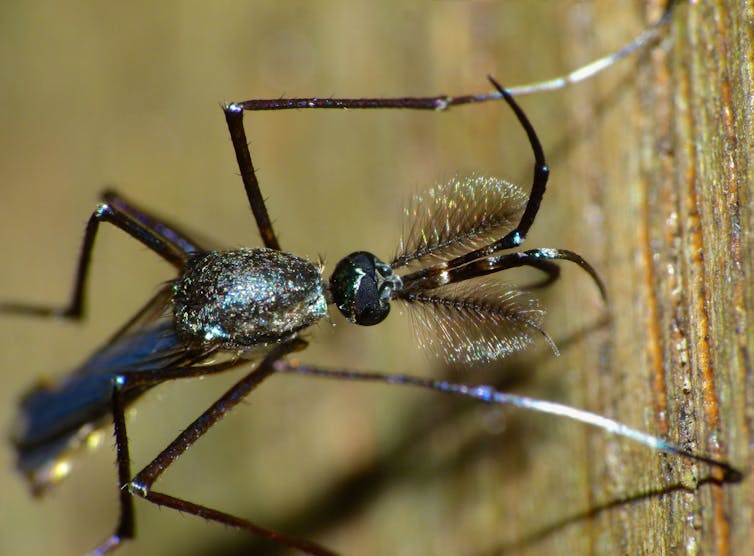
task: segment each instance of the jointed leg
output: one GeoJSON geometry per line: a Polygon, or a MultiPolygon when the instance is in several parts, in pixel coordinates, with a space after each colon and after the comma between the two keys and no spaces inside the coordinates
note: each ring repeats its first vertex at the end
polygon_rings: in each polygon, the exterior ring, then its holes
{"type": "Polygon", "coordinates": [[[428,97],[370,98],[353,99],[335,98],[260,99],[231,103],[224,106],[225,115],[248,200],[265,246],[279,250],[280,246],[273,229],[253,166],[243,123],[243,111],[303,109],[403,109],[442,111],[453,106],[483,102],[503,98],[512,108],[529,136],[536,158],[534,185],[522,219],[516,229],[495,244],[495,250],[510,248],[521,243],[533,221],[544,193],[548,172],[541,146],[531,125],[511,96],[493,78],[489,79],[498,92],[454,97],[443,95],[428,97]]]}
{"type": "Polygon", "coordinates": [[[426,389],[472,398],[487,403],[513,406],[567,418],[597,427],[607,432],[627,438],[659,451],[680,456],[710,465],[720,473],[711,479],[722,482],[740,482],[743,478],[742,472],[720,459],[690,451],[667,441],[603,416],[561,404],[498,391],[490,385],[467,385],[423,378],[402,374],[391,374],[325,369],[320,367],[301,364],[296,361],[279,360],[275,363],[276,371],[330,379],[366,382],[375,382],[426,389]]]}
{"type": "MultiPolygon", "coordinates": [[[[557,279],[559,274],[559,267],[549,261],[556,260],[565,260],[576,264],[588,273],[598,288],[603,299],[607,298],[606,288],[602,280],[596,271],[588,262],[575,252],[566,249],[544,248],[538,248],[520,252],[490,257],[474,262],[471,266],[478,265],[484,269],[481,273],[476,274],[477,276],[510,268],[525,266],[533,267],[545,272],[550,276],[543,284],[548,284],[557,279]]],[[[465,267],[457,270],[464,272],[465,267]]]]}
{"type": "MultiPolygon", "coordinates": [[[[425,290],[486,275],[508,269],[526,266],[535,268],[546,273],[548,277],[535,288],[552,283],[559,277],[560,267],[549,261],[556,260],[564,260],[572,262],[578,265],[589,274],[599,289],[603,299],[607,298],[604,284],[594,268],[579,255],[569,250],[550,248],[540,248],[477,259],[462,266],[449,268],[445,265],[441,264],[431,267],[403,276],[404,291],[409,294],[416,288],[425,290]]],[[[398,298],[403,295],[399,291],[398,298]]]]}
{"type": "Polygon", "coordinates": [[[102,196],[106,202],[99,205],[90,217],[86,227],[74,283],[71,299],[66,308],[29,305],[18,303],[0,303],[0,312],[4,312],[40,316],[48,316],[78,319],[82,318],[84,307],[84,297],[91,257],[100,223],[107,222],[114,225],[142,243],[177,268],[183,268],[190,252],[194,245],[186,236],[182,236],[173,228],[165,225],[155,218],[128,205],[125,200],[111,192],[107,192],[102,196]]]}
{"type": "Polygon", "coordinates": [[[295,548],[305,553],[318,556],[332,556],[332,552],[314,543],[259,526],[246,520],[191,502],[154,491],[150,488],[163,472],[195,442],[264,380],[276,371],[275,364],[279,359],[294,350],[302,349],[306,342],[294,340],[273,349],[256,368],[230,389],[187,428],[149,464],[131,480],[127,434],[123,410],[123,405],[120,400],[125,388],[139,386],[143,383],[161,382],[166,379],[203,374],[208,368],[215,373],[244,363],[244,360],[236,360],[207,367],[193,367],[188,369],[164,370],[142,373],[130,373],[121,376],[118,385],[114,390],[113,408],[121,495],[121,514],[115,532],[92,553],[98,555],[104,554],[125,540],[134,537],[132,496],[137,495],[155,504],[168,507],[229,526],[239,528],[291,548],[295,548]]]}
{"type": "Polygon", "coordinates": [[[119,502],[119,517],[115,531],[87,556],[101,556],[108,553],[118,547],[122,542],[133,538],[135,534],[135,527],[133,503],[133,497],[126,487],[131,476],[129,447],[125,422],[125,408],[121,399],[122,393],[118,388],[114,388],[111,402],[113,415],[114,433],[116,444],[116,459],[118,472],[119,502]]]}
{"type": "Polygon", "coordinates": [[[522,286],[522,289],[527,290],[531,290],[544,288],[554,283],[559,279],[561,270],[557,264],[544,260],[533,259],[535,260],[530,260],[526,266],[530,266],[539,270],[545,274],[545,278],[539,281],[522,286]]]}
{"type": "Polygon", "coordinates": [[[125,373],[116,378],[111,399],[111,406],[116,444],[116,457],[118,472],[119,500],[119,518],[115,531],[94,550],[90,554],[90,556],[101,556],[113,550],[124,541],[134,538],[135,526],[133,504],[133,496],[128,487],[131,477],[129,446],[125,421],[125,405],[123,396],[129,389],[154,385],[173,379],[190,378],[223,372],[244,363],[244,360],[230,360],[218,364],[193,367],[182,367],[125,373]]]}
{"type": "Polygon", "coordinates": [[[111,190],[104,190],[101,195],[101,200],[133,218],[139,222],[145,227],[174,245],[186,254],[205,250],[198,242],[191,238],[189,234],[164,219],[153,214],[149,211],[128,201],[115,191],[111,190]]]}
{"type": "Polygon", "coordinates": [[[253,166],[243,123],[243,108],[234,102],[223,107],[225,115],[245,190],[261,236],[265,246],[271,249],[280,250],[280,246],[272,226],[253,166]]]}
{"type": "MultiPolygon", "coordinates": [[[[544,153],[535,130],[524,112],[509,93],[490,77],[490,81],[497,89],[499,93],[515,114],[526,133],[534,156],[534,173],[531,191],[519,223],[503,237],[484,246],[461,255],[449,260],[438,263],[402,277],[406,291],[422,283],[420,287],[429,288],[478,276],[504,269],[529,263],[513,264],[523,254],[513,254],[511,259],[506,259],[508,267],[492,263],[498,259],[492,255],[500,251],[516,247],[523,243],[539,209],[546,188],[549,172],[544,153]]],[[[572,257],[553,257],[577,261],[584,268],[588,271],[600,285],[599,279],[589,265],[577,255],[571,253],[572,257]]],[[[535,266],[549,273],[554,273],[552,265],[533,263],[529,266],[535,266]]]]}
{"type": "Polygon", "coordinates": [[[549,168],[546,163],[544,152],[535,130],[525,113],[516,102],[510,93],[491,77],[488,77],[490,81],[513,111],[527,135],[534,157],[534,170],[531,191],[521,218],[517,226],[500,239],[480,248],[455,258],[447,262],[447,268],[459,267],[482,257],[488,257],[496,252],[519,246],[524,242],[529,230],[535,219],[545,192],[549,174],[549,168]]]}

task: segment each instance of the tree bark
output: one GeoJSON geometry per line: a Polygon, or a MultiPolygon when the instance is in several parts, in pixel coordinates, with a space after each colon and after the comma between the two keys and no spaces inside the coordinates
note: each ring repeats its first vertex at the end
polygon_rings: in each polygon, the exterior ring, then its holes
{"type": "MultiPolygon", "coordinates": [[[[584,173],[581,181],[600,216],[587,222],[586,240],[594,246],[609,292],[610,321],[603,334],[592,335],[575,355],[568,352],[569,363],[593,371],[584,378],[584,396],[589,408],[670,439],[686,447],[730,462],[746,472],[751,466],[752,384],[750,349],[754,335],[751,318],[753,273],[752,136],[754,97],[752,82],[752,4],[734,1],[679,4],[665,40],[637,65],[638,72],[620,85],[618,95],[595,93],[590,109],[585,107],[582,127],[590,130],[575,154],[584,173]]],[[[589,438],[586,464],[588,516],[578,527],[581,553],[620,554],[700,553],[722,555],[751,553],[754,549],[752,533],[751,479],[737,485],[705,483],[714,470],[676,457],[659,457],[615,439],[589,438]]],[[[596,81],[593,90],[612,86],[610,77],[596,81]]]]}

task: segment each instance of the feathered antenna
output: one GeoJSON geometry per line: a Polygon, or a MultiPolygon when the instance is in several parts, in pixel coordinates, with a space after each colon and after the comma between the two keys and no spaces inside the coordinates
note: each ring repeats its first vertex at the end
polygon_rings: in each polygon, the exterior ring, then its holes
{"type": "Polygon", "coordinates": [[[410,313],[419,342],[429,352],[441,355],[448,363],[459,364],[482,363],[498,360],[516,351],[524,349],[533,342],[535,334],[542,334],[557,356],[558,351],[553,341],[542,328],[545,311],[534,297],[510,284],[490,282],[484,283],[464,282],[443,287],[427,292],[412,293],[400,299],[407,303],[411,309],[410,313]]]}
{"type": "Polygon", "coordinates": [[[463,251],[469,251],[505,234],[515,226],[524,210],[528,196],[519,186],[500,179],[480,176],[456,178],[445,184],[438,185],[424,194],[415,196],[405,212],[407,218],[398,251],[390,266],[395,269],[413,263],[420,263],[426,256],[436,260],[452,257],[463,251]]]}

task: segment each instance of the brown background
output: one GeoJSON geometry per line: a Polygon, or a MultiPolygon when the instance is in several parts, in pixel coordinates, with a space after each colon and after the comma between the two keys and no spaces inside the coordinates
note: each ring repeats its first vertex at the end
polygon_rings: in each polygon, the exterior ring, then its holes
{"type": "MultiPolygon", "coordinates": [[[[231,245],[259,245],[242,190],[218,102],[252,97],[458,94],[485,90],[488,72],[510,85],[551,77],[614,49],[658,15],[657,7],[640,2],[521,2],[499,2],[329,2],[249,3],[245,2],[81,3],[63,8],[54,2],[0,7],[0,217],[2,298],[56,303],[68,295],[83,225],[105,184],[193,229],[231,245]]],[[[564,353],[555,361],[544,343],[497,368],[455,371],[455,379],[509,385],[524,393],[591,409],[751,468],[752,380],[748,346],[754,336],[748,314],[752,292],[752,168],[751,5],[703,2],[678,8],[668,38],[650,55],[637,56],[590,83],[521,100],[540,134],[553,170],[550,189],[527,246],[571,247],[593,262],[606,279],[614,320],[605,325],[605,309],[589,280],[572,268],[543,296],[551,310],[546,325],[564,353]]],[[[160,490],[312,537],[346,554],[748,553],[752,546],[751,479],[741,485],[684,490],[709,471],[563,421],[391,388],[277,377],[197,445],[159,481],[160,490]]],[[[281,243],[291,252],[333,262],[359,247],[390,257],[400,234],[400,211],[409,195],[455,175],[479,172],[529,184],[531,160],[523,134],[505,108],[491,104],[442,114],[295,112],[246,116],[252,151],[281,243]]],[[[63,372],[81,360],[170,275],[170,269],[124,235],[107,229],[100,237],[89,296],[89,319],[83,325],[0,318],[0,429],[9,430],[18,396],[38,377],[63,372]]],[[[116,517],[114,454],[106,440],[104,448],[79,460],[73,476],[42,502],[32,500],[13,467],[12,450],[3,448],[0,469],[0,554],[82,554],[109,533],[116,517]]],[[[373,329],[354,330],[337,317],[312,333],[313,346],[301,358],[321,364],[438,376],[447,371],[416,348],[405,313],[373,329]]],[[[143,465],[236,377],[222,377],[161,386],[143,400],[130,424],[134,466],[143,465]]],[[[248,549],[246,536],[137,501],[138,539],[121,554],[214,554],[248,549]]]]}

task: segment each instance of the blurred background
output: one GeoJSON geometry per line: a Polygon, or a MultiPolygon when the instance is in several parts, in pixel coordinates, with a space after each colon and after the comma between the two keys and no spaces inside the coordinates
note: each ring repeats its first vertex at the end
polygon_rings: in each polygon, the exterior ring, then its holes
{"type": "MultiPolygon", "coordinates": [[[[487,73],[511,86],[556,76],[619,47],[657,14],[639,2],[533,1],[243,2],[3,3],[0,7],[0,231],[3,267],[0,277],[1,299],[61,304],[68,299],[85,223],[105,185],[200,235],[228,246],[261,245],[241,184],[219,103],[225,101],[284,96],[393,96],[473,93],[488,90],[487,73]]],[[[589,508],[589,475],[581,469],[589,447],[582,426],[387,386],[344,384],[285,376],[272,378],[177,462],[159,481],[156,489],[316,540],[344,554],[485,554],[525,548],[533,553],[583,552],[586,540],[578,522],[535,534],[567,515],[562,508],[589,508]]],[[[532,158],[524,133],[504,105],[489,104],[441,113],[301,111],[245,115],[252,155],[279,239],[285,250],[332,265],[345,253],[365,248],[387,259],[394,253],[401,233],[402,210],[411,195],[457,175],[476,173],[502,177],[529,188],[532,158]]],[[[591,282],[569,267],[562,281],[542,295],[551,310],[546,327],[564,351],[558,362],[541,340],[527,353],[493,368],[454,370],[416,348],[410,317],[401,310],[379,327],[356,330],[337,315],[310,333],[311,346],[300,359],[327,366],[403,372],[475,382],[491,381],[536,396],[586,406],[580,387],[592,370],[569,363],[572,351],[590,353],[589,340],[605,310],[591,282]]],[[[0,316],[0,431],[7,437],[19,397],[36,379],[61,375],[84,359],[172,275],[170,267],[122,233],[106,226],[97,240],[86,319],[82,324],[0,316]]],[[[521,100],[539,133],[553,169],[551,185],[527,246],[570,247],[601,268],[603,241],[591,233],[603,218],[593,199],[601,183],[591,165],[583,122],[593,116],[595,90],[607,89],[598,110],[622,122],[620,81],[631,81],[639,57],[594,82],[521,100]]],[[[118,515],[113,443],[109,440],[97,451],[77,459],[73,475],[42,500],[33,500],[15,469],[10,444],[0,447],[0,554],[83,554],[110,533],[118,515]]],[[[161,385],[139,401],[129,421],[133,466],[136,471],[241,375],[161,385]]],[[[280,549],[225,528],[136,501],[137,537],[117,554],[280,553],[280,549]]]]}

